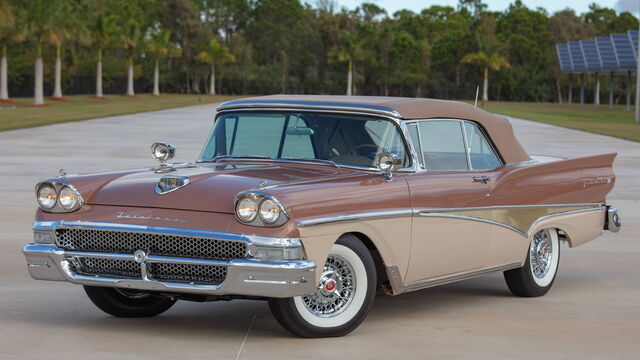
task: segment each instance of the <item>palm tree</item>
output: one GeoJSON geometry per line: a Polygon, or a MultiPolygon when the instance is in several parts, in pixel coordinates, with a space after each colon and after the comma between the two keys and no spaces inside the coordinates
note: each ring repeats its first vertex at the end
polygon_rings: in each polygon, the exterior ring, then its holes
{"type": "Polygon", "coordinates": [[[56,25],[60,19],[67,15],[62,12],[63,6],[63,0],[33,0],[20,3],[26,9],[26,19],[29,35],[36,45],[34,106],[39,106],[44,105],[43,82],[43,68],[42,47],[43,43],[51,40],[55,35],[56,25]]]}
{"type": "Polygon", "coordinates": [[[140,39],[140,28],[138,23],[134,20],[130,20],[126,25],[123,33],[122,34],[122,46],[125,51],[128,55],[127,88],[126,96],[135,96],[133,80],[134,80],[134,65],[133,58],[140,39]]]}
{"type": "Polygon", "coordinates": [[[96,17],[94,22],[90,25],[90,29],[93,45],[97,48],[96,75],[96,91],[95,98],[104,99],[103,93],[102,78],[102,60],[103,50],[112,44],[117,34],[117,30],[114,16],[109,16],[107,17],[102,14],[98,14],[96,17]]]}
{"type": "Polygon", "coordinates": [[[88,44],[88,36],[84,25],[77,15],[77,8],[72,8],[70,3],[66,3],[63,12],[69,15],[60,18],[56,21],[51,38],[51,42],[56,47],[55,71],[55,75],[53,99],[58,100],[64,100],[61,85],[61,81],[62,59],[61,61],[62,46],[65,40],[72,38],[79,40],[81,43],[88,44]]]}
{"type": "Polygon", "coordinates": [[[329,52],[329,58],[330,62],[348,62],[347,87],[346,95],[352,95],[354,91],[353,79],[354,69],[354,62],[361,57],[362,51],[361,42],[354,36],[348,32],[341,36],[338,45],[334,46],[329,52]]]}
{"type": "Polygon", "coordinates": [[[160,30],[160,31],[152,35],[147,42],[147,52],[155,57],[153,94],[155,96],[160,96],[159,85],[159,63],[161,58],[168,56],[173,57],[177,57],[181,56],[181,51],[170,41],[170,32],[166,30],[160,30]]]}
{"type": "Polygon", "coordinates": [[[8,76],[7,69],[8,65],[7,58],[7,43],[11,40],[13,40],[20,36],[17,29],[15,15],[7,2],[3,0],[0,0],[0,42],[2,46],[2,51],[0,59],[0,102],[13,103],[9,100],[8,89],[8,76]]]}
{"type": "Polygon", "coordinates": [[[215,69],[216,64],[222,64],[235,61],[235,57],[230,53],[228,48],[220,44],[216,39],[212,39],[208,45],[196,57],[197,60],[203,63],[209,64],[211,66],[211,70],[209,92],[210,95],[216,95],[215,80],[215,69]]]}
{"type": "Polygon", "coordinates": [[[473,53],[469,53],[462,58],[461,63],[471,63],[479,65],[483,68],[483,89],[482,102],[488,101],[489,69],[496,71],[499,71],[504,68],[509,68],[509,64],[507,58],[501,54],[502,47],[496,42],[495,42],[485,40],[480,42],[480,51],[473,53]]]}

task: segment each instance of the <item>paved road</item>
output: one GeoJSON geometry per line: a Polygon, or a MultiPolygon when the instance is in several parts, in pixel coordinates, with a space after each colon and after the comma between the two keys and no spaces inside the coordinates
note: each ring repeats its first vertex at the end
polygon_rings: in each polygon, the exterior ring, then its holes
{"type": "Polygon", "coordinates": [[[483,359],[541,358],[550,359],[640,359],[640,240],[640,144],[521,120],[513,120],[518,135],[530,153],[544,155],[578,156],[614,151],[620,153],[614,167],[619,181],[609,200],[621,209],[625,228],[618,234],[605,234],[595,241],[575,249],[563,248],[560,272],[553,289],[545,297],[533,299],[511,297],[500,274],[394,297],[379,297],[366,321],[355,332],[343,338],[307,340],[291,337],[273,320],[265,303],[256,301],[201,303],[181,302],[161,317],[139,320],[112,318],[97,310],[84,295],[81,287],[69,284],[34,281],[29,278],[20,249],[32,237],[30,229],[34,209],[33,186],[37,180],[54,175],[59,168],[67,168],[72,172],[85,172],[155,165],[149,154],[149,145],[156,140],[170,140],[178,147],[177,160],[194,160],[211,126],[213,105],[202,106],[115,117],[0,133],[0,230],[0,358],[174,359],[179,358],[235,359],[254,316],[248,336],[240,354],[241,359],[323,358],[374,359],[474,358],[483,359]]]}

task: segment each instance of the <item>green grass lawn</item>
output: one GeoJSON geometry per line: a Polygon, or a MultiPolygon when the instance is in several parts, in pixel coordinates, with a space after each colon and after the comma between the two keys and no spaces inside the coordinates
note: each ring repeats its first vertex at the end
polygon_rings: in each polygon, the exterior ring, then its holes
{"type": "MultiPolygon", "coordinates": [[[[226,101],[238,96],[217,96],[169,94],[154,98],[146,93],[133,98],[116,95],[107,96],[106,100],[93,99],[85,95],[69,96],[67,102],[45,100],[49,106],[36,108],[26,107],[32,103],[32,98],[16,98],[17,106],[13,107],[0,103],[0,131],[45,125],[57,123],[171,108],[226,101]]],[[[590,104],[584,105],[573,105],[550,103],[505,102],[488,102],[483,109],[499,114],[612,136],[640,142],[640,124],[634,123],[633,112],[626,112],[623,105],[610,110],[607,105],[594,106],[590,104]]]]}
{"type": "Polygon", "coordinates": [[[68,102],[54,101],[45,99],[46,107],[26,107],[34,102],[32,98],[21,98],[11,99],[18,104],[14,107],[0,103],[0,131],[45,125],[64,122],[141,112],[194,105],[225,101],[236,97],[224,96],[168,94],[158,97],[154,97],[147,94],[142,94],[136,97],[128,97],[117,95],[108,95],[104,100],[91,98],[85,95],[67,96],[68,102]]]}
{"type": "Polygon", "coordinates": [[[484,110],[509,116],[530,120],[601,134],[612,136],[635,141],[640,141],[640,124],[634,122],[634,109],[627,113],[624,106],[616,106],[610,110],[606,104],[595,108],[592,104],[578,105],[573,104],[541,103],[509,102],[490,102],[485,104],[484,110]]]}

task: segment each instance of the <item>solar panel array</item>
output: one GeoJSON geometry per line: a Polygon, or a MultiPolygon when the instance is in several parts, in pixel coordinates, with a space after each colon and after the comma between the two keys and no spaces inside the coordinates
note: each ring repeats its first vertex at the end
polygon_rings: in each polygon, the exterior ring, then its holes
{"type": "Polygon", "coordinates": [[[592,40],[571,41],[564,44],[556,44],[556,51],[562,72],[577,73],[614,72],[623,72],[635,70],[637,65],[636,60],[638,57],[638,38],[639,34],[637,30],[631,30],[624,34],[612,34],[608,37],[597,37],[592,40]]]}

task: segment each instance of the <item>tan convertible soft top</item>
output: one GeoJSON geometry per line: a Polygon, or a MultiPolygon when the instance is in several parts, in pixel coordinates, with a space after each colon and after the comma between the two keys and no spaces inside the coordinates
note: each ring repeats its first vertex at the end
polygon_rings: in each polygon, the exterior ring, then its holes
{"type": "Polygon", "coordinates": [[[405,120],[414,119],[450,118],[476,121],[485,128],[506,163],[512,163],[531,160],[516,138],[511,125],[505,117],[493,114],[463,102],[455,101],[420,98],[387,97],[375,96],[344,96],[322,95],[271,95],[265,96],[239,99],[224,103],[219,106],[219,110],[227,109],[253,107],[285,107],[308,108],[345,108],[367,112],[378,113],[385,113],[405,120]]]}

